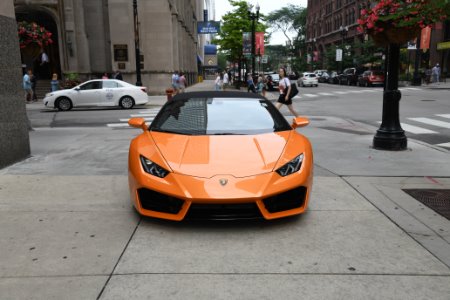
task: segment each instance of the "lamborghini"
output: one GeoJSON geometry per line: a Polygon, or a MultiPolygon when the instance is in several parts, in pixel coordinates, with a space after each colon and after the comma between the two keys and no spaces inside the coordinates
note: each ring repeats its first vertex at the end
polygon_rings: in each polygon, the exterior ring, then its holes
{"type": "Polygon", "coordinates": [[[180,221],[186,219],[211,219],[215,220],[264,218],[268,220],[302,214],[307,208],[313,180],[313,157],[312,146],[308,139],[295,129],[309,125],[309,119],[302,117],[295,117],[291,125],[274,105],[267,99],[257,94],[238,92],[207,91],[178,94],[162,107],[149,126],[143,118],[133,118],[128,121],[129,125],[144,130],[130,142],[128,162],[128,177],[131,201],[138,213],[144,216],[180,221]]]}

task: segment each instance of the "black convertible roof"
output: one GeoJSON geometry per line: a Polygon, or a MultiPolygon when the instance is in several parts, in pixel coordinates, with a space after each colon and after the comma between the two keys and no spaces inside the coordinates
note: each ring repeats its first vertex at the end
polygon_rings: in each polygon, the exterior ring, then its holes
{"type": "Polygon", "coordinates": [[[172,101],[183,100],[194,98],[240,98],[263,99],[267,99],[259,94],[240,91],[198,91],[196,92],[188,92],[176,94],[172,99],[172,101]]]}

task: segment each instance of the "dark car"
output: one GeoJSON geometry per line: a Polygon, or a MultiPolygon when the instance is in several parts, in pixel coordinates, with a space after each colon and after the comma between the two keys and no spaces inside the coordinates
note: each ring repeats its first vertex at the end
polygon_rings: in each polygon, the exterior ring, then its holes
{"type": "Polygon", "coordinates": [[[333,84],[338,84],[339,82],[339,76],[337,72],[333,71],[329,74],[328,81],[326,82],[333,84]]]}
{"type": "Polygon", "coordinates": [[[342,74],[339,75],[339,84],[342,85],[356,85],[358,81],[358,77],[360,73],[356,68],[348,68],[344,70],[342,74]]]}
{"type": "Polygon", "coordinates": [[[279,83],[279,74],[273,73],[275,74],[266,75],[267,83],[267,87],[269,91],[272,91],[277,90],[279,83]]]}
{"type": "Polygon", "coordinates": [[[358,77],[358,85],[360,86],[364,86],[366,87],[374,85],[383,85],[384,83],[385,75],[384,77],[384,72],[376,70],[370,70],[366,71],[358,77]]]}
{"type": "Polygon", "coordinates": [[[319,75],[318,76],[318,82],[321,83],[328,82],[328,80],[330,76],[327,72],[323,72],[319,75]]]}

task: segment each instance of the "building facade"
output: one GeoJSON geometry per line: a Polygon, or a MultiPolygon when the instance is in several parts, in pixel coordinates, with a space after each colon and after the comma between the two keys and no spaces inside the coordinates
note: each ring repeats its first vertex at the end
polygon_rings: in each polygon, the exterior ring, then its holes
{"type": "Polygon", "coordinates": [[[0,35],[0,99],[0,169],[28,157],[30,153],[30,147],[26,113],[24,92],[22,88],[22,81],[20,64],[19,43],[17,32],[17,26],[15,18],[13,0],[2,0],[0,3],[0,26],[1,30],[0,35]]]}
{"type": "MultiPolygon", "coordinates": [[[[365,7],[368,7],[372,1],[362,0],[308,0],[307,34],[306,39],[308,46],[308,53],[317,68],[323,68],[326,64],[324,58],[325,51],[330,47],[334,45],[338,46],[346,44],[351,44],[358,40],[362,42],[369,38],[366,34],[357,31],[358,24],[357,21],[360,16],[360,10],[365,7]]],[[[448,20],[443,23],[438,23],[433,26],[431,33],[431,38],[430,49],[421,52],[421,70],[439,62],[445,75],[450,66],[450,25],[448,20]]],[[[350,54],[354,54],[354,49],[348,49],[350,54]]]]}
{"type": "MultiPolygon", "coordinates": [[[[136,70],[135,37],[139,37],[140,65],[143,85],[148,87],[149,93],[160,93],[170,86],[171,74],[175,71],[181,71],[186,74],[189,84],[197,80],[199,57],[203,56],[203,41],[197,36],[197,21],[202,19],[206,0],[157,0],[147,1],[137,0],[137,23],[134,22],[133,0],[14,0],[17,21],[35,22],[52,32],[53,43],[44,47],[50,61],[50,67],[46,74],[42,72],[40,78],[49,78],[51,72],[64,77],[71,73],[78,74],[81,80],[100,77],[104,73],[112,74],[116,69],[122,72],[125,81],[136,84],[136,70]]],[[[35,44],[21,50],[22,62],[25,67],[39,70],[39,61],[40,47],[35,44]]]]}

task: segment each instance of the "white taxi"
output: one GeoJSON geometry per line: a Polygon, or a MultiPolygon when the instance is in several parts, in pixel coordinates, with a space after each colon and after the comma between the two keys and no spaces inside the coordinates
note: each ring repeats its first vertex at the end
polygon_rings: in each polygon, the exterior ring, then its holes
{"type": "Polygon", "coordinates": [[[92,106],[117,106],[126,109],[130,109],[135,105],[147,104],[148,100],[147,90],[146,87],[141,87],[130,84],[123,81],[112,79],[98,79],[85,82],[73,88],[56,91],[47,93],[43,101],[43,102],[46,107],[58,109],[62,111],[67,111],[75,107],[92,106]]]}

